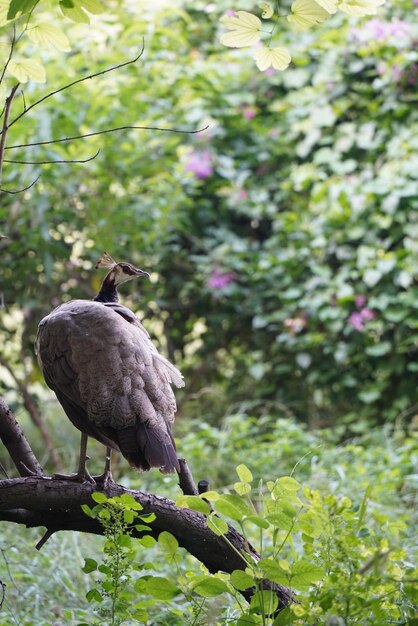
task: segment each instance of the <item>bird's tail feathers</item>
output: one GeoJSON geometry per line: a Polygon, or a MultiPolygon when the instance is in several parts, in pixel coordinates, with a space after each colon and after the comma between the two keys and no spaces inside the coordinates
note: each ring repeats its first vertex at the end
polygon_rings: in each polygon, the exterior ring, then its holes
{"type": "Polygon", "coordinates": [[[159,468],[162,473],[167,474],[176,471],[180,471],[179,463],[177,457],[174,442],[169,432],[165,441],[163,441],[156,430],[148,427],[142,423],[138,423],[133,427],[126,428],[118,431],[118,441],[121,452],[131,465],[140,471],[147,471],[152,467],[159,468]]]}

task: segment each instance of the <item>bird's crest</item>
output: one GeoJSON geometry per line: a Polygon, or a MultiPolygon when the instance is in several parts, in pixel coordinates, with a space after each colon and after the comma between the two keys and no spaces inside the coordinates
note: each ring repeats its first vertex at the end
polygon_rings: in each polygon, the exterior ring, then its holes
{"type": "Polygon", "coordinates": [[[111,269],[117,265],[116,261],[105,251],[104,251],[102,255],[96,264],[95,267],[97,269],[100,267],[104,267],[110,269],[111,269]]]}

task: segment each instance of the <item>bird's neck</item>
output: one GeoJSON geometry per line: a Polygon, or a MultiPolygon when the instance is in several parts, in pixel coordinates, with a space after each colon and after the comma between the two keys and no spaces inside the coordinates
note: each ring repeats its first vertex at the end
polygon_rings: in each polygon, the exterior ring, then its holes
{"type": "Polygon", "coordinates": [[[100,290],[93,300],[99,302],[115,302],[115,303],[119,301],[117,289],[115,283],[112,281],[104,279],[100,290]]]}

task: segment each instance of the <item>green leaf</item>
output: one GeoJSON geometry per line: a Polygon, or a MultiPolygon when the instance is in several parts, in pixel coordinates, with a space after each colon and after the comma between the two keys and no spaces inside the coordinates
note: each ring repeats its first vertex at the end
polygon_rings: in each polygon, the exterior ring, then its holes
{"type": "Polygon", "coordinates": [[[153,536],[149,535],[145,535],[138,540],[144,547],[149,548],[153,547],[156,543],[156,541],[153,536]]]}
{"type": "Polygon", "coordinates": [[[251,484],[244,482],[238,482],[234,483],[234,489],[240,496],[244,496],[251,492],[251,484]]]}
{"type": "Polygon", "coordinates": [[[264,558],[259,561],[258,565],[266,577],[274,582],[279,583],[277,584],[287,585],[289,581],[289,575],[281,568],[279,566],[277,562],[270,558],[264,558]]]}
{"type": "Polygon", "coordinates": [[[221,35],[220,42],[224,45],[230,47],[245,47],[256,43],[260,38],[260,34],[261,22],[259,18],[251,13],[244,11],[238,11],[235,16],[224,16],[220,18],[220,22],[232,32],[221,35]]]}
{"type": "Polygon", "coordinates": [[[272,591],[268,591],[262,590],[256,592],[252,597],[250,603],[250,611],[254,613],[265,615],[272,615],[277,608],[278,604],[278,599],[277,595],[272,591]]]}
{"type": "Polygon", "coordinates": [[[32,79],[35,82],[42,83],[46,81],[46,76],[44,67],[39,61],[32,59],[25,59],[21,61],[16,61],[12,60],[9,62],[7,70],[11,74],[21,83],[25,83],[32,79]]]}
{"type": "Polygon", "coordinates": [[[366,348],[365,351],[367,355],[379,357],[389,353],[392,349],[392,344],[388,341],[382,341],[366,348]]]}
{"type": "Polygon", "coordinates": [[[98,565],[96,561],[94,559],[86,558],[85,563],[82,569],[83,573],[89,573],[95,571],[96,571],[98,565]]]}
{"type": "Polygon", "coordinates": [[[134,511],[127,509],[126,508],[123,512],[123,518],[125,523],[128,524],[132,524],[136,516],[134,511]]]}
{"type": "Polygon", "coordinates": [[[100,492],[93,492],[91,495],[92,500],[96,502],[97,503],[102,504],[108,501],[108,499],[106,495],[104,493],[100,492]]]}
{"type": "Polygon", "coordinates": [[[86,599],[90,602],[101,602],[103,601],[103,597],[97,589],[92,589],[88,591],[86,595],[86,599]]]}
{"type": "Polygon", "coordinates": [[[305,560],[298,561],[292,566],[291,571],[290,585],[291,587],[301,591],[308,591],[312,584],[322,579],[325,575],[325,570],[321,567],[305,560]]]}
{"type": "Polygon", "coordinates": [[[22,15],[28,13],[38,4],[38,0],[11,0],[8,11],[7,16],[7,20],[12,20],[16,18],[18,14],[22,15]]]}
{"type": "Polygon", "coordinates": [[[206,598],[210,598],[218,596],[224,593],[230,591],[225,581],[215,577],[209,576],[199,582],[193,587],[193,591],[206,598]]]}
{"type": "Polygon", "coordinates": [[[155,521],[156,517],[155,513],[147,513],[149,514],[144,514],[139,516],[139,520],[140,519],[147,524],[150,524],[155,521]]]}
{"type": "Polygon", "coordinates": [[[269,528],[270,524],[268,520],[267,519],[257,515],[253,514],[252,515],[248,515],[245,519],[245,523],[249,522],[260,528],[267,529],[269,528]]]}
{"type": "Polygon", "coordinates": [[[208,526],[215,534],[219,536],[223,535],[227,533],[229,529],[228,525],[225,521],[214,514],[208,516],[207,521],[208,526]]]}
{"type": "Polygon", "coordinates": [[[188,508],[207,515],[210,513],[211,509],[208,503],[199,496],[180,496],[176,501],[176,505],[183,508],[188,508]]]}
{"type": "Polygon", "coordinates": [[[26,32],[28,36],[34,43],[41,44],[51,44],[61,51],[70,51],[71,48],[69,40],[65,34],[58,28],[50,24],[44,23],[33,24],[35,25],[30,24],[26,32]]]}
{"type": "Polygon", "coordinates": [[[89,23],[90,20],[87,14],[79,7],[75,6],[71,0],[61,0],[59,3],[60,9],[64,16],[68,18],[72,21],[78,23],[89,23]]]}
{"type": "Polygon", "coordinates": [[[79,5],[85,10],[92,14],[99,14],[104,13],[105,9],[102,3],[98,0],[73,0],[75,5],[79,5]]]}
{"type": "Polygon", "coordinates": [[[251,472],[246,465],[242,464],[241,464],[236,467],[236,471],[239,478],[241,482],[246,483],[251,483],[253,480],[253,476],[251,472]]]}
{"type": "Polygon", "coordinates": [[[168,579],[163,577],[150,577],[146,582],[144,587],[144,591],[155,598],[164,601],[170,600],[181,592],[179,588],[168,579]]]}
{"type": "Polygon", "coordinates": [[[177,539],[170,532],[164,531],[159,534],[158,539],[158,543],[165,552],[172,556],[176,553],[179,545],[177,539]]]}
{"type": "Polygon", "coordinates": [[[230,494],[225,494],[215,501],[214,506],[218,512],[236,521],[240,521],[247,516],[253,515],[253,511],[241,497],[230,494]]]}
{"type": "Polygon", "coordinates": [[[82,504],[81,507],[82,510],[87,516],[92,517],[93,517],[92,510],[87,504],[82,504]]]}
{"type": "Polygon", "coordinates": [[[128,548],[130,547],[132,543],[132,539],[130,535],[126,534],[122,534],[117,537],[117,541],[116,542],[119,547],[123,547],[128,548]]]}
{"type": "Polygon", "coordinates": [[[122,494],[120,497],[120,501],[123,505],[128,507],[136,511],[138,511],[143,510],[143,506],[135,500],[135,498],[129,494],[122,494]]]}
{"type": "Polygon", "coordinates": [[[253,577],[242,570],[234,570],[231,574],[231,582],[235,588],[241,591],[255,586],[256,582],[253,577]]]}

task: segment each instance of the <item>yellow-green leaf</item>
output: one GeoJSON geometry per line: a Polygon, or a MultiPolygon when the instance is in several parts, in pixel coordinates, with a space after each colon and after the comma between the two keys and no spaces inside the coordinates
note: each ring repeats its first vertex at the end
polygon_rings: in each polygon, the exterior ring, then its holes
{"type": "Polygon", "coordinates": [[[316,3],[326,11],[330,14],[332,14],[336,13],[337,9],[338,0],[316,0],[316,3]]]}
{"type": "Polygon", "coordinates": [[[229,47],[243,47],[251,45],[257,42],[260,38],[260,32],[261,22],[258,17],[245,11],[238,11],[236,16],[223,16],[219,21],[232,32],[223,34],[220,39],[222,44],[229,47]]]}
{"type": "Polygon", "coordinates": [[[271,6],[267,2],[263,2],[259,5],[262,12],[262,18],[264,19],[268,19],[272,17],[274,13],[274,12],[271,6]]]}
{"type": "Polygon", "coordinates": [[[358,16],[373,15],[377,13],[377,8],[385,3],[385,0],[347,0],[339,3],[338,8],[342,11],[350,15],[358,16]]]}
{"type": "Polygon", "coordinates": [[[28,37],[35,43],[40,44],[51,44],[61,51],[70,51],[71,48],[69,40],[62,30],[53,25],[45,23],[39,23],[34,25],[30,25],[27,30],[28,37]]]}
{"type": "Polygon", "coordinates": [[[9,22],[8,16],[9,6],[9,0],[0,0],[0,27],[4,26],[5,25],[9,22]]]}
{"type": "Polygon", "coordinates": [[[46,81],[46,76],[44,67],[40,62],[32,59],[26,59],[22,61],[17,61],[11,60],[8,66],[8,72],[14,76],[20,83],[25,83],[29,80],[36,82],[42,83],[46,81]]]}
{"type": "Polygon", "coordinates": [[[61,12],[68,18],[74,22],[79,23],[89,23],[90,21],[88,16],[82,8],[72,3],[67,0],[61,0],[59,4],[61,12]]]}
{"type": "Polygon", "coordinates": [[[291,23],[296,25],[302,29],[307,29],[324,21],[329,17],[329,12],[327,11],[314,0],[295,0],[291,7],[291,13],[287,16],[287,20],[291,23]]]}
{"type": "Polygon", "coordinates": [[[75,4],[79,4],[80,5],[87,11],[92,14],[100,14],[104,12],[104,7],[100,1],[98,0],[75,0],[75,4]]]}
{"type": "Polygon", "coordinates": [[[236,467],[236,471],[240,481],[244,482],[251,483],[253,479],[253,476],[251,472],[248,467],[243,464],[241,464],[236,467]]]}
{"type": "Polygon", "coordinates": [[[262,71],[264,71],[271,67],[277,70],[283,71],[287,68],[291,61],[291,57],[287,49],[283,47],[278,47],[271,49],[263,46],[255,52],[254,57],[258,68],[262,71]]]}

